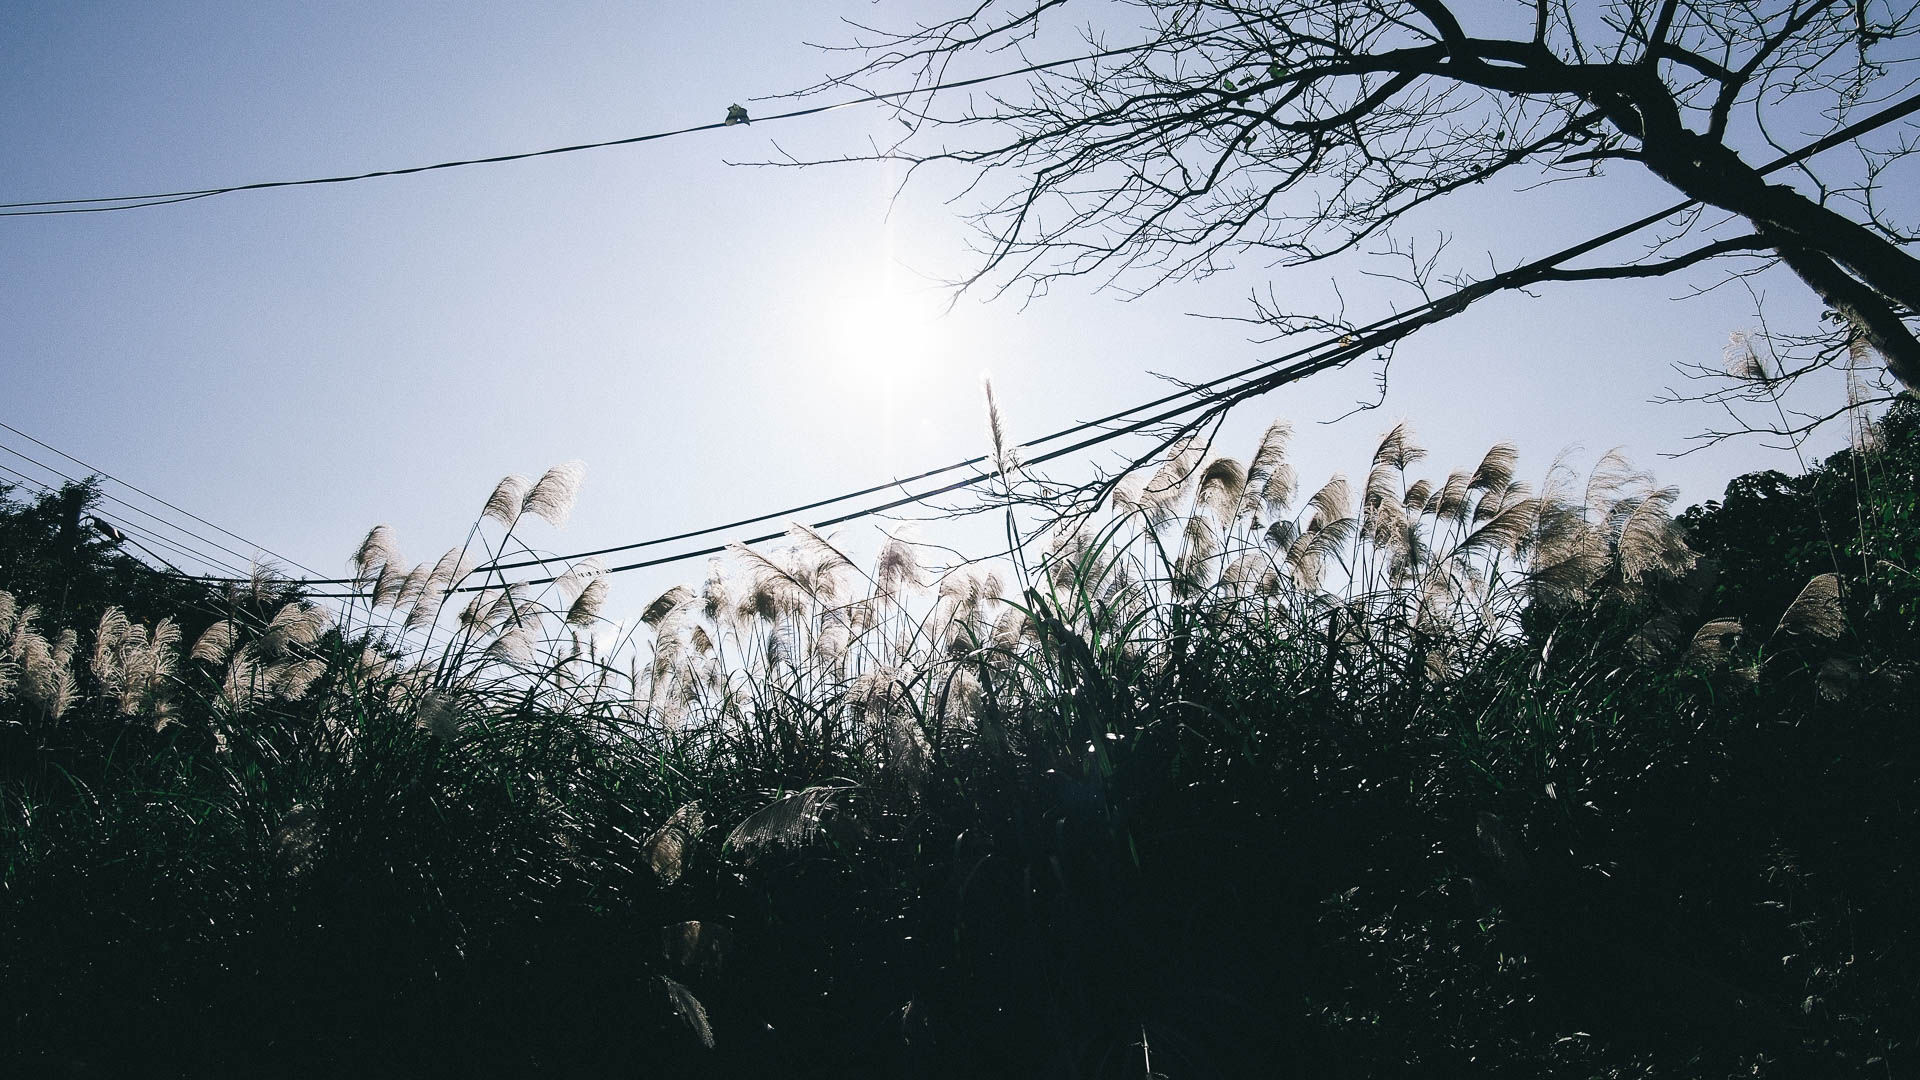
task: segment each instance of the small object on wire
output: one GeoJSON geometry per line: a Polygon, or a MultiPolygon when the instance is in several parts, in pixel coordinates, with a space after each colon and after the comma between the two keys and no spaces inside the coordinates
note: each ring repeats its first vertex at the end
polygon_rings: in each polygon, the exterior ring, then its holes
{"type": "Polygon", "coordinates": [[[724,123],[727,127],[739,124],[751,124],[747,109],[737,103],[730,105],[724,123]]]}
{"type": "Polygon", "coordinates": [[[113,525],[99,517],[93,516],[89,518],[90,526],[105,537],[110,544],[118,545],[124,543],[126,535],[113,525]]]}

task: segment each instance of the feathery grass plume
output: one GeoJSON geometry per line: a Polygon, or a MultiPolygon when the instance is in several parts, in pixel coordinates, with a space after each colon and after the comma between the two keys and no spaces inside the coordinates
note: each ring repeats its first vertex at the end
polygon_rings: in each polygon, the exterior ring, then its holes
{"type": "Polygon", "coordinates": [[[1247,465],[1246,496],[1240,513],[1252,513],[1264,506],[1267,514],[1276,516],[1282,513],[1293,497],[1295,477],[1287,456],[1294,429],[1286,420],[1276,419],[1266,430],[1247,465]]]}
{"type": "Polygon", "coordinates": [[[517,627],[523,624],[531,613],[531,608],[525,594],[528,587],[520,583],[513,583],[495,591],[476,594],[480,596],[492,596],[479,624],[490,629],[504,627],[517,627]]]}
{"type": "Polygon", "coordinates": [[[409,575],[408,571],[402,570],[398,563],[389,563],[381,566],[369,589],[370,603],[375,608],[392,606],[396,604],[409,575]]]}
{"type": "Polygon", "coordinates": [[[1217,522],[1223,525],[1233,520],[1238,514],[1242,498],[1246,490],[1248,475],[1247,470],[1236,460],[1226,457],[1217,457],[1210,462],[1202,472],[1196,498],[1196,506],[1212,514],[1217,522]]]}
{"type": "Polygon", "coordinates": [[[1403,476],[1400,468],[1390,459],[1376,464],[1370,469],[1362,494],[1361,517],[1363,530],[1377,546],[1392,547],[1395,535],[1406,520],[1400,492],[1403,476]]]}
{"type": "Polygon", "coordinates": [[[1312,532],[1349,516],[1350,488],[1344,474],[1336,473],[1308,499],[1308,507],[1311,511],[1307,531],[1312,532]]]}
{"type": "Polygon", "coordinates": [[[1027,614],[1015,607],[1009,606],[997,616],[994,622],[991,640],[994,648],[1006,652],[1017,648],[1021,640],[1032,632],[1027,614]]]}
{"type": "Polygon", "coordinates": [[[1532,533],[1539,519],[1540,501],[1530,498],[1524,498],[1493,513],[1458,544],[1456,550],[1462,553],[1477,552],[1494,556],[1512,554],[1520,548],[1522,541],[1532,533]]]}
{"type": "Polygon", "coordinates": [[[1003,417],[990,379],[983,378],[982,383],[987,401],[988,431],[995,470],[1005,478],[1020,467],[1019,450],[1011,443],[1007,435],[1003,417]]]}
{"type": "Polygon", "coordinates": [[[323,609],[295,601],[280,608],[258,639],[255,646],[260,654],[271,659],[281,656],[294,647],[311,647],[324,635],[331,623],[331,616],[323,609]]]}
{"type": "Polygon", "coordinates": [[[435,623],[445,603],[445,585],[430,577],[414,598],[402,624],[405,630],[417,630],[435,623]]]}
{"type": "Polygon", "coordinates": [[[696,598],[692,590],[683,585],[676,585],[663,592],[643,610],[641,617],[643,623],[656,629],[667,616],[676,609],[694,602],[696,598]]]}
{"type": "Polygon", "coordinates": [[[267,693],[269,687],[260,674],[257,659],[251,645],[242,645],[229,656],[223,678],[219,699],[232,713],[252,707],[267,693]]]}
{"type": "Polygon", "coordinates": [[[1267,547],[1277,551],[1285,551],[1300,535],[1299,527],[1291,520],[1282,519],[1276,521],[1265,530],[1264,537],[1267,547]]]}
{"type": "Polygon", "coordinates": [[[314,683],[324,675],[327,669],[326,661],[316,656],[304,659],[287,661],[273,666],[268,672],[272,693],[283,700],[296,701],[305,697],[314,683]]]}
{"type": "Polygon", "coordinates": [[[790,524],[788,532],[794,541],[793,551],[805,560],[813,590],[823,598],[843,595],[846,576],[860,572],[854,561],[829,539],[811,527],[797,521],[790,524]]]}
{"type": "Polygon", "coordinates": [[[715,1041],[708,1015],[700,1001],[688,988],[672,979],[660,975],[659,982],[665,991],[669,1005],[675,1014],[685,1025],[699,1043],[707,1050],[715,1049],[715,1041]]]}
{"type": "Polygon", "coordinates": [[[485,652],[487,659],[511,665],[531,664],[535,657],[535,647],[532,637],[524,627],[516,625],[510,627],[496,637],[488,646],[485,652]]]}
{"type": "Polygon", "coordinates": [[[925,587],[924,574],[915,545],[899,533],[887,533],[877,555],[873,574],[877,595],[889,599],[898,599],[907,591],[916,591],[925,587]]]}
{"type": "Polygon", "coordinates": [[[1609,513],[1609,523],[1614,533],[1616,558],[1623,582],[1638,583],[1649,573],[1658,570],[1668,575],[1678,575],[1693,567],[1698,559],[1685,543],[1682,532],[1667,511],[1679,495],[1678,488],[1669,487],[1622,499],[1609,513]]]}
{"type": "Polygon", "coordinates": [[[1846,628],[1846,620],[1840,601],[1840,583],[1837,574],[1829,572],[1812,577],[1784,613],[1775,632],[1832,640],[1840,638],[1846,628]]]}
{"type": "Polygon", "coordinates": [[[0,637],[5,637],[11,633],[14,618],[18,610],[17,600],[12,594],[0,589],[0,637]]]}
{"type": "Polygon", "coordinates": [[[1146,480],[1134,475],[1124,475],[1113,481],[1109,497],[1107,509],[1116,515],[1120,515],[1144,509],[1141,498],[1146,480]]]}
{"type": "Polygon", "coordinates": [[[1435,502],[1433,486],[1429,480],[1422,478],[1409,486],[1402,500],[1407,510],[1418,516],[1422,516],[1433,511],[1435,502]]]}
{"type": "Polygon", "coordinates": [[[1744,631],[1742,621],[1736,617],[1710,619],[1696,630],[1680,660],[1680,667],[1695,669],[1717,669],[1725,665],[1730,657],[1733,644],[1744,631]]]}
{"type": "Polygon", "coordinates": [[[1848,660],[1838,657],[1827,657],[1821,664],[1816,674],[1816,689],[1820,699],[1832,702],[1842,701],[1849,697],[1861,679],[1861,672],[1858,666],[1848,660]]]}
{"type": "Polygon", "coordinates": [[[727,926],[709,921],[687,921],[662,927],[660,934],[660,955],[666,962],[683,971],[710,978],[722,972],[733,949],[733,934],[727,926]]]}
{"type": "Polygon", "coordinates": [[[1764,386],[1770,384],[1773,378],[1766,363],[1755,348],[1750,333],[1736,330],[1729,333],[1729,342],[1723,352],[1725,369],[1730,376],[1741,381],[1758,383],[1764,386]]]}
{"type": "Polygon", "coordinates": [[[553,582],[555,588],[566,600],[571,601],[581,595],[590,583],[603,577],[605,573],[604,564],[596,557],[589,557],[569,565],[553,582]]]}
{"type": "Polygon", "coordinates": [[[70,661],[77,646],[77,634],[71,629],[65,629],[51,642],[31,626],[38,609],[31,605],[22,611],[15,625],[9,652],[19,670],[17,679],[20,696],[29,702],[40,706],[54,719],[59,719],[71,705],[76,690],[70,661]]]}
{"type": "Polygon", "coordinates": [[[551,467],[528,491],[522,503],[521,511],[539,516],[555,527],[563,526],[570,515],[586,470],[585,463],[575,460],[551,467]]]}
{"type": "Polygon", "coordinates": [[[189,653],[192,660],[218,665],[224,662],[237,641],[238,631],[232,620],[222,619],[209,626],[196,641],[189,653]]]}
{"type": "Polygon", "coordinates": [[[1501,442],[1491,446],[1470,478],[1467,487],[1469,492],[1477,490],[1488,491],[1504,488],[1512,483],[1518,460],[1518,449],[1513,443],[1501,442]]]}
{"type": "Polygon", "coordinates": [[[1466,523],[1471,506],[1471,475],[1464,471],[1456,471],[1450,474],[1440,489],[1437,497],[1436,512],[1440,519],[1462,524],[1466,523]]]}
{"type": "Polygon", "coordinates": [[[577,627],[589,626],[597,620],[610,589],[610,583],[603,578],[597,578],[587,584],[584,589],[566,612],[565,621],[567,625],[577,627]]]}
{"type": "Polygon", "coordinates": [[[392,530],[384,524],[374,526],[363,540],[351,561],[356,580],[365,581],[372,580],[389,566],[401,561],[392,530]]]}
{"type": "Polygon", "coordinates": [[[452,743],[457,737],[462,723],[459,702],[454,695],[436,688],[430,688],[419,695],[414,710],[414,725],[417,729],[429,732],[443,742],[452,743]]]}
{"type": "Polygon", "coordinates": [[[401,578],[392,599],[392,605],[396,608],[410,604],[418,600],[428,585],[432,570],[428,564],[422,563],[411,568],[401,578]]]}
{"type": "Polygon", "coordinates": [[[724,563],[720,558],[715,557],[708,559],[708,573],[701,592],[704,616],[717,626],[736,610],[737,600],[724,563]]]}
{"type": "Polygon", "coordinates": [[[672,884],[682,876],[694,845],[705,829],[705,817],[701,802],[693,801],[678,807],[662,825],[651,834],[642,846],[642,858],[663,884],[672,884]]]}
{"type": "Polygon", "coordinates": [[[500,480],[487,499],[481,515],[483,519],[491,518],[510,528],[514,526],[523,509],[531,482],[528,478],[518,474],[510,474],[500,480]]]}
{"type": "Polygon", "coordinates": [[[853,787],[821,785],[804,788],[781,797],[749,816],[733,829],[724,844],[747,866],[773,851],[804,846],[814,841],[828,826],[828,822],[842,814],[841,799],[853,787]]]}
{"type": "Polygon", "coordinates": [[[1189,435],[1182,438],[1169,452],[1167,459],[1153,475],[1141,493],[1140,504],[1147,512],[1149,521],[1155,528],[1171,520],[1178,504],[1183,502],[1190,482],[1194,476],[1205,448],[1198,435],[1189,435]]]}
{"type": "Polygon", "coordinates": [[[807,585],[788,568],[770,557],[739,543],[729,543],[728,548],[748,570],[750,588],[739,597],[737,609],[742,618],[749,619],[757,617],[770,623],[790,614],[797,615],[805,610],[808,596],[807,585]]]}
{"type": "Polygon", "coordinates": [[[1398,471],[1402,472],[1413,463],[1425,457],[1425,451],[1413,443],[1410,424],[1404,420],[1395,424],[1382,438],[1376,449],[1371,465],[1375,467],[1387,465],[1398,471]]]}
{"type": "Polygon", "coordinates": [[[453,548],[446,551],[434,565],[429,575],[429,587],[437,585],[444,589],[455,586],[471,574],[474,566],[473,560],[462,548],[453,548]]]}
{"type": "Polygon", "coordinates": [[[1622,501],[1634,497],[1652,489],[1655,480],[1652,475],[1634,466],[1619,449],[1615,448],[1602,455],[1589,472],[1585,488],[1584,502],[1589,511],[1598,517],[1604,518],[1617,508],[1622,501]]]}
{"type": "Polygon", "coordinates": [[[1198,596],[1210,584],[1209,571],[1220,546],[1215,528],[1206,516],[1197,513],[1189,518],[1183,533],[1182,549],[1174,567],[1172,584],[1176,596],[1187,598],[1198,596]]]}

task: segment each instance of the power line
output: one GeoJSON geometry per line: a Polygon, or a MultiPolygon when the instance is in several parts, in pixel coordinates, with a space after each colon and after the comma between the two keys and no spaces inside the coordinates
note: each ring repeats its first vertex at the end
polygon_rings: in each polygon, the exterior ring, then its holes
{"type": "MultiPolygon", "coordinates": [[[[116,504],[153,521],[166,528],[182,534],[202,544],[240,559],[242,565],[254,562],[254,557],[234,550],[174,522],[102,490],[100,494],[103,500],[116,504]]],[[[57,477],[70,484],[82,483],[80,479],[21,452],[17,449],[0,444],[0,451],[13,456],[57,477]]],[[[193,556],[199,561],[220,567],[230,572],[246,573],[233,564],[217,557],[210,558],[197,552],[193,556]]],[[[107,479],[114,479],[94,469],[94,474],[107,479]]],[[[50,451],[62,453],[56,449],[47,446],[50,451]]],[[[32,440],[43,446],[38,440],[32,440]]]]}
{"type": "MultiPolygon", "coordinates": [[[[114,483],[126,488],[164,507],[268,555],[288,565],[296,567],[317,578],[319,572],[273,551],[264,545],[228,530],[43,441],[0,420],[0,428],[23,438],[114,483]]],[[[172,523],[113,496],[107,497],[168,526],[237,557],[251,561],[253,557],[241,553],[172,523]]],[[[40,465],[56,475],[65,475],[44,465],[40,465]]],[[[9,453],[24,457],[16,451],[8,449],[9,453]]]]}
{"type": "MultiPolygon", "coordinates": [[[[1037,464],[1131,434],[1201,408],[1222,408],[1348,361],[1381,344],[1392,342],[1487,295],[1484,281],[1355,329],[1340,339],[1326,339],[1160,398],[1020,444],[1020,449],[1031,449],[1098,428],[1100,433],[1028,460],[1037,464]],[[1187,403],[1113,430],[1104,426],[1129,416],[1191,397],[1187,403]],[[1213,393],[1218,388],[1239,379],[1252,379],[1244,385],[1213,393]]],[[[540,566],[696,538],[836,504],[982,464],[988,457],[981,455],[915,475],[790,508],[688,532],[584,552],[505,563],[494,562],[478,569],[495,571],[540,566]]],[[[1894,104],[1758,169],[1764,176],[1920,110],[1920,95],[1894,104]]],[[[1693,207],[1698,200],[1683,201],[1514,269],[1502,277],[1546,269],[1596,250],[1693,207]]],[[[870,516],[973,486],[997,475],[989,472],[818,521],[812,527],[823,528],[870,516]]],[[[728,545],[721,544],[608,568],[613,573],[675,563],[723,552],[728,545]]],[[[360,579],[294,579],[295,585],[355,585],[360,579]]],[[[784,530],[736,541],[748,544],[770,541],[785,535],[784,530]]],[[[545,584],[557,579],[553,576],[515,582],[527,585],[545,584]]],[[[475,592],[488,586],[465,586],[452,592],[475,592]]]]}
{"type": "MultiPolygon", "coordinates": [[[[138,537],[197,563],[213,567],[223,573],[236,573],[239,569],[231,564],[202,554],[175,543],[102,508],[95,508],[94,514],[114,524],[125,534],[138,537]]],[[[56,490],[52,485],[5,465],[0,465],[0,471],[16,477],[29,489],[43,496],[54,494],[56,490]]],[[[159,560],[178,575],[210,583],[221,583],[242,579],[208,578],[187,574],[164,559],[159,560]]]]}
{"type": "MultiPolygon", "coordinates": [[[[0,203],[0,217],[35,216],[112,212],[188,202],[237,192],[350,183],[377,178],[410,175],[480,165],[497,164],[657,141],[732,126],[732,120],[714,122],[608,140],[437,163],[315,178],[255,182],[198,189],[131,195],[54,199],[0,203]]],[[[838,103],[798,109],[753,119],[750,123],[765,123],[796,119],[862,105],[954,90],[1072,65],[1163,47],[1173,41],[1191,41],[1251,24],[1246,19],[1237,25],[1062,59],[1037,63],[1006,71],[908,89],[874,93],[838,103]]]]}

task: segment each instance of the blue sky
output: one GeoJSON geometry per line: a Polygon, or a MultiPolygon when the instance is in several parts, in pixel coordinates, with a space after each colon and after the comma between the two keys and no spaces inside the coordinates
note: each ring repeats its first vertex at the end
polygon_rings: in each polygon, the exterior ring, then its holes
{"type": "MultiPolygon", "coordinates": [[[[389,523],[415,559],[459,543],[496,478],[578,458],[590,467],[580,504],[567,530],[530,537],[556,550],[591,548],[715,523],[912,473],[984,450],[981,376],[990,371],[1016,437],[1026,438],[1160,394],[1153,372],[1199,381],[1270,355],[1243,327],[1186,313],[1231,314],[1268,282],[1303,306],[1332,304],[1327,268],[1271,274],[1258,264],[1132,300],[1064,288],[1032,304],[964,296],[949,313],[923,280],[965,267],[967,233],[941,174],[889,201],[897,177],[880,165],[797,170],[728,166],[774,152],[829,156],[898,130],[889,110],[866,106],[785,124],[733,128],[640,146],[331,187],[259,192],[128,213],[0,220],[0,419],[304,564],[336,573],[369,525],[389,523]]],[[[47,3],[10,0],[0,23],[0,201],[136,192],[366,170],[612,138],[721,119],[728,105],[804,86],[846,64],[804,43],[846,39],[839,15],[886,23],[942,10],[922,4],[47,3]]],[[[1622,447],[1697,502],[1743,470],[1798,467],[1794,457],[1745,440],[1670,462],[1659,458],[1725,418],[1708,408],[1650,404],[1680,362],[1716,363],[1730,331],[1754,326],[1751,298],[1735,288],[1673,303],[1696,279],[1558,287],[1493,301],[1403,346],[1383,409],[1321,427],[1373,389],[1370,368],[1331,373],[1241,408],[1219,450],[1242,455],[1274,415],[1296,422],[1303,481],[1362,471],[1374,439],[1397,419],[1410,418],[1438,474],[1509,438],[1537,476],[1565,446],[1622,447]]],[[[1542,253],[1673,201],[1660,186],[1627,174],[1525,195],[1486,186],[1416,225],[1447,232],[1464,267],[1542,253]]],[[[1818,309],[1792,279],[1764,278],[1770,319],[1804,324],[1818,309]]],[[[1395,298],[1377,282],[1340,271],[1348,311],[1365,321],[1395,298]]],[[[700,565],[615,587],[638,605],[671,581],[703,575],[700,565]]],[[[1809,458],[1845,439],[1838,428],[1815,438],[1809,458]]],[[[51,458],[9,435],[0,443],[51,458]]]]}

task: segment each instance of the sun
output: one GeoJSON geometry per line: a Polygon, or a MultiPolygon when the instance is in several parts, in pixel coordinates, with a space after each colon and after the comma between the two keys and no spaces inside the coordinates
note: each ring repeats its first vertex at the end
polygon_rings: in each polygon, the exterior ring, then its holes
{"type": "Polygon", "coordinates": [[[835,304],[829,339],[831,363],[845,377],[854,381],[895,388],[915,378],[928,362],[935,345],[939,303],[927,290],[910,290],[889,277],[873,283],[863,283],[844,292],[835,304]]]}

